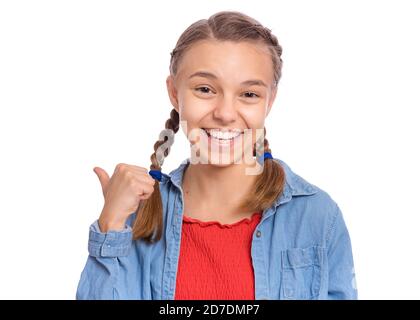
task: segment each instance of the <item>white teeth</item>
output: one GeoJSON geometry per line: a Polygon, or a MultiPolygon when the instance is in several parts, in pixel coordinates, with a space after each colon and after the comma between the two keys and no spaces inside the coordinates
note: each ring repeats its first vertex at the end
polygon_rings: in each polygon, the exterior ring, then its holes
{"type": "Polygon", "coordinates": [[[205,129],[206,132],[213,138],[223,140],[230,140],[235,138],[239,136],[242,132],[243,131],[238,130],[226,131],[222,131],[218,129],[205,129]]]}

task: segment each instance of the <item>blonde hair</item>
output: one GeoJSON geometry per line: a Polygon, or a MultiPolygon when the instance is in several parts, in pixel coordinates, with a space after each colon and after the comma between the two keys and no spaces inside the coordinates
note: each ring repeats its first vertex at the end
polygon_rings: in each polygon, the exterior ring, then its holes
{"type": "MultiPolygon", "coordinates": [[[[256,20],[242,13],[235,11],[222,11],[212,15],[207,19],[198,20],[187,28],[181,35],[172,51],[169,69],[171,75],[175,76],[184,52],[190,48],[193,44],[201,40],[241,41],[258,42],[267,46],[272,58],[274,74],[273,86],[277,87],[281,75],[282,63],[282,48],[279,44],[276,36],[272,34],[270,29],[263,26],[256,20]]],[[[242,209],[255,212],[268,209],[283,191],[285,176],[284,170],[279,163],[272,159],[268,159],[264,161],[263,172],[259,174],[250,197],[245,198],[241,207],[242,209]]],[[[163,211],[159,183],[155,183],[153,193],[149,199],[140,202],[133,228],[133,238],[152,242],[157,241],[161,238],[163,230],[163,211]]],[[[161,170],[162,160],[158,161],[156,153],[159,147],[167,141],[168,137],[163,140],[158,140],[154,145],[154,151],[150,158],[151,162],[150,170],[161,170]]],[[[179,130],[179,113],[173,108],[170,113],[170,117],[165,124],[165,129],[172,129],[174,134],[179,130]]],[[[266,130],[264,127],[264,152],[271,152],[266,135],[266,130]]],[[[164,158],[169,154],[170,148],[164,150],[164,158]]]]}

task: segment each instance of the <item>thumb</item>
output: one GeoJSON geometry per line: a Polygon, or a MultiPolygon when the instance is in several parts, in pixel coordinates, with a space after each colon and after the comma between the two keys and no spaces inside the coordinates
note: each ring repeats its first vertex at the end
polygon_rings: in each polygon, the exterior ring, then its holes
{"type": "Polygon", "coordinates": [[[99,167],[95,167],[93,170],[96,174],[98,176],[102,189],[104,197],[105,196],[108,184],[110,179],[109,176],[105,170],[99,167]]]}

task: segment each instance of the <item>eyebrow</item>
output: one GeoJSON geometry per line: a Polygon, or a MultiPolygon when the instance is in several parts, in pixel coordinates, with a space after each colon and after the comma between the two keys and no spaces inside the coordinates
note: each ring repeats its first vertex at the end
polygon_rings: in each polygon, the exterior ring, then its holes
{"type": "MultiPolygon", "coordinates": [[[[189,76],[189,79],[195,77],[195,76],[213,79],[216,80],[218,79],[217,76],[209,72],[203,71],[198,71],[189,76]]],[[[256,79],[250,79],[252,80],[247,80],[241,83],[241,85],[256,85],[268,87],[262,80],[256,79]]]]}

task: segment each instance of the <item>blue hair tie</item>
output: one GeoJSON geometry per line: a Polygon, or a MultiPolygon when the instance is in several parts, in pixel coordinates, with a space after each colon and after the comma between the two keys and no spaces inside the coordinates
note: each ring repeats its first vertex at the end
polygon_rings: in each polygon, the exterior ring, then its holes
{"type": "Polygon", "coordinates": [[[273,159],[272,154],[269,152],[265,152],[264,155],[264,160],[269,159],[273,159]]]}
{"type": "Polygon", "coordinates": [[[149,173],[153,178],[159,181],[161,181],[162,177],[162,174],[160,170],[150,170],[149,173]]]}

